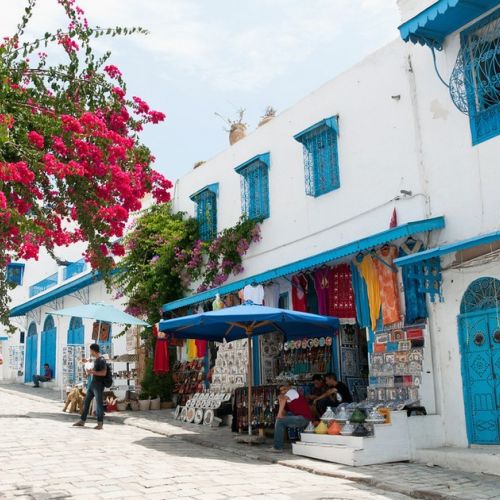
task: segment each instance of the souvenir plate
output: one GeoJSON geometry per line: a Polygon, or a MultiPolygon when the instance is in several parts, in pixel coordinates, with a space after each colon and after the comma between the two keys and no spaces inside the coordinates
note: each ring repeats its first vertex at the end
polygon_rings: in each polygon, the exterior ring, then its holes
{"type": "Polygon", "coordinates": [[[182,409],[180,415],[180,420],[185,421],[186,419],[187,409],[186,407],[182,407],[182,409]]]}
{"type": "Polygon", "coordinates": [[[295,349],[300,349],[302,344],[302,342],[300,340],[296,340],[294,345],[295,349]]]}
{"type": "Polygon", "coordinates": [[[186,421],[189,422],[193,422],[194,420],[195,415],[196,411],[195,408],[188,408],[187,410],[186,417],[186,421]]]}
{"type": "Polygon", "coordinates": [[[213,410],[209,409],[210,410],[206,410],[204,415],[203,422],[204,425],[209,425],[213,422],[214,414],[213,410]]]}
{"type": "Polygon", "coordinates": [[[199,424],[203,421],[204,412],[202,408],[196,410],[194,419],[194,423],[199,424]]]}
{"type": "Polygon", "coordinates": [[[179,405],[177,405],[175,410],[174,413],[174,419],[178,419],[180,415],[182,407],[179,405]]]}
{"type": "Polygon", "coordinates": [[[319,340],[319,345],[320,347],[324,347],[325,343],[325,338],[323,337],[322,336],[319,340]]]}
{"type": "Polygon", "coordinates": [[[332,345],[332,341],[333,341],[332,337],[326,337],[325,342],[326,346],[330,346],[332,345]]]}
{"type": "Polygon", "coordinates": [[[307,339],[303,339],[301,342],[301,347],[302,349],[306,349],[308,346],[308,341],[307,339]]]}
{"type": "Polygon", "coordinates": [[[313,341],[313,347],[319,347],[320,343],[320,339],[318,338],[314,338],[313,341]]]}

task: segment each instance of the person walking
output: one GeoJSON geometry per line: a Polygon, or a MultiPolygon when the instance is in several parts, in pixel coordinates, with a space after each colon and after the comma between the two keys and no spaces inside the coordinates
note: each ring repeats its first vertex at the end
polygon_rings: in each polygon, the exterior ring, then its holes
{"type": "Polygon", "coordinates": [[[103,427],[104,414],[103,395],[105,386],[104,382],[107,372],[107,364],[105,359],[100,354],[100,348],[98,344],[95,343],[90,345],[90,356],[95,358],[93,369],[87,369],[87,374],[92,377],[90,382],[87,387],[87,391],[82,414],[80,420],[72,425],[76,427],[83,427],[86,422],[92,400],[95,398],[97,424],[94,428],[100,431],[103,427]]]}
{"type": "Polygon", "coordinates": [[[33,375],[33,386],[34,388],[38,388],[40,387],[39,383],[42,382],[49,382],[53,377],[52,371],[48,363],[44,363],[44,375],[33,375]]]}

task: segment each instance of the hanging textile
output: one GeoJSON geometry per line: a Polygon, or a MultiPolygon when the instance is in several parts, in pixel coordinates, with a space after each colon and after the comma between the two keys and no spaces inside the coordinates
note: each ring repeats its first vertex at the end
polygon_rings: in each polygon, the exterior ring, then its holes
{"type": "Polygon", "coordinates": [[[365,255],[359,263],[357,257],[354,262],[358,268],[363,278],[366,283],[370,314],[370,318],[371,328],[375,331],[377,322],[380,312],[381,304],[379,282],[377,273],[377,269],[370,255],[365,255]]]}
{"type": "MultiPolygon", "coordinates": [[[[418,278],[421,273],[421,263],[416,263],[402,267],[402,273],[404,289],[405,307],[405,320],[406,324],[413,324],[428,317],[426,302],[425,292],[419,291],[419,282],[418,278]]],[[[399,257],[407,256],[425,250],[425,246],[420,240],[409,239],[401,245],[399,251],[399,257]]]]}
{"type": "Polygon", "coordinates": [[[195,340],[195,344],[197,352],[197,356],[198,358],[202,358],[206,356],[208,348],[208,341],[204,340],[195,340]]]}
{"type": "Polygon", "coordinates": [[[262,305],[264,300],[264,289],[262,285],[258,285],[252,286],[253,285],[248,285],[244,287],[243,292],[244,302],[251,302],[256,305],[262,305]]]}
{"type": "Polygon", "coordinates": [[[318,302],[318,313],[321,315],[328,315],[329,313],[330,282],[330,269],[326,267],[318,269],[314,273],[314,286],[318,302]]]}
{"type": "Polygon", "coordinates": [[[188,339],[186,344],[187,346],[187,357],[188,361],[192,361],[192,360],[197,358],[198,356],[196,344],[196,341],[193,339],[188,339]]]}
{"type": "Polygon", "coordinates": [[[159,373],[166,373],[170,371],[169,358],[169,353],[168,340],[165,338],[161,338],[157,335],[159,335],[157,326],[155,325],[152,329],[154,337],[156,338],[155,349],[153,363],[153,372],[158,374],[159,373]]]}
{"type": "Polygon", "coordinates": [[[399,322],[401,321],[401,312],[399,290],[397,278],[397,269],[392,262],[398,256],[398,251],[396,247],[392,245],[385,245],[376,252],[376,256],[373,261],[377,269],[380,293],[380,297],[382,304],[382,310],[383,324],[387,325],[399,322]]]}
{"type": "Polygon", "coordinates": [[[292,277],[292,306],[294,311],[307,312],[306,299],[306,292],[308,284],[305,276],[301,274],[302,275],[296,275],[292,277]]]}
{"type": "Polygon", "coordinates": [[[370,313],[366,283],[361,275],[357,266],[352,262],[351,267],[352,285],[354,296],[356,315],[357,322],[359,326],[367,328],[371,326],[370,313]]]}
{"type": "Polygon", "coordinates": [[[355,298],[352,281],[351,270],[349,264],[340,264],[330,270],[329,305],[328,315],[341,319],[355,321],[357,315],[356,312],[355,298]]]}
{"type": "Polygon", "coordinates": [[[280,289],[280,285],[277,283],[272,283],[265,286],[264,289],[264,304],[268,307],[279,308],[280,289]]]}

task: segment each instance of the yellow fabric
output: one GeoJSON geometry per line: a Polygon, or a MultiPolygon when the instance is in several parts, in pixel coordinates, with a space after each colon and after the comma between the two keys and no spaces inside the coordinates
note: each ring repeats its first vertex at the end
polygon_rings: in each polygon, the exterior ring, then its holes
{"type": "Polygon", "coordinates": [[[372,258],[370,255],[366,255],[361,262],[354,261],[358,267],[362,276],[366,283],[369,305],[372,330],[376,330],[376,325],[380,314],[381,302],[378,273],[372,258]]]}
{"type": "Polygon", "coordinates": [[[187,355],[188,361],[192,361],[192,360],[197,358],[197,347],[195,341],[196,340],[190,339],[188,340],[187,341],[187,355]]]}

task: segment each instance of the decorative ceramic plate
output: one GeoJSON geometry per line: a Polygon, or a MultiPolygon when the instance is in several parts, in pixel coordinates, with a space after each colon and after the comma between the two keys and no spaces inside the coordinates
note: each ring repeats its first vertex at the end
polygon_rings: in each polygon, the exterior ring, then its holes
{"type": "Polygon", "coordinates": [[[332,337],[326,337],[325,342],[326,346],[331,346],[332,344],[332,337]]]}
{"type": "Polygon", "coordinates": [[[320,347],[324,347],[325,343],[325,338],[323,337],[322,336],[319,340],[319,345],[320,347]]]}
{"type": "Polygon", "coordinates": [[[314,338],[313,341],[313,346],[315,347],[319,347],[320,343],[320,339],[318,338],[314,338]]]}
{"type": "Polygon", "coordinates": [[[302,345],[302,342],[300,340],[296,340],[298,341],[295,341],[294,345],[295,349],[300,349],[302,345]]]}
{"type": "Polygon", "coordinates": [[[303,339],[301,342],[301,347],[302,349],[306,349],[308,346],[308,341],[307,339],[303,339]]]}
{"type": "Polygon", "coordinates": [[[204,414],[204,410],[200,408],[196,410],[194,419],[194,423],[198,424],[202,423],[204,414]]]}
{"type": "Polygon", "coordinates": [[[186,419],[187,409],[186,407],[182,407],[182,409],[180,415],[180,420],[185,421],[186,419]]]}
{"type": "Polygon", "coordinates": [[[193,422],[195,417],[196,411],[194,408],[190,408],[187,410],[186,417],[186,421],[189,422],[193,422]]]}
{"type": "Polygon", "coordinates": [[[204,425],[210,425],[213,421],[214,417],[214,413],[213,410],[209,409],[210,410],[206,410],[204,415],[203,422],[204,425]]]}

